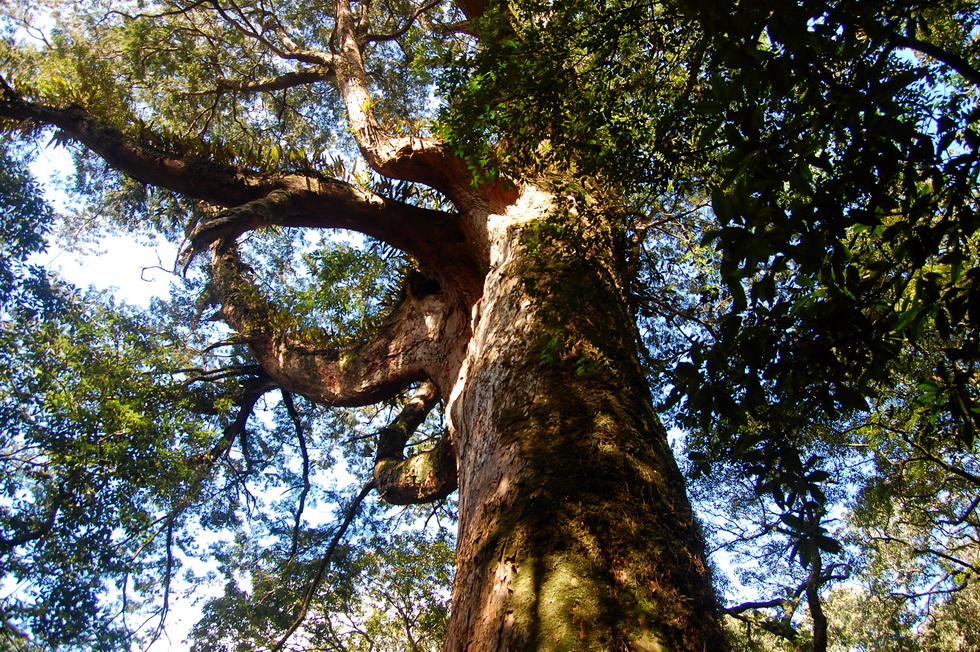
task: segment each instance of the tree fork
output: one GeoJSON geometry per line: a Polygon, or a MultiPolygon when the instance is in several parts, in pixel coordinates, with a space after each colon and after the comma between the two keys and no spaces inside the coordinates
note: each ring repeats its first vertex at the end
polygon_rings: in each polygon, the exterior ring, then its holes
{"type": "MultiPolygon", "coordinates": [[[[382,175],[428,184],[451,200],[457,212],[426,211],[333,180],[293,175],[266,177],[229,167],[200,166],[174,156],[157,156],[73,110],[52,110],[24,102],[9,88],[0,103],[0,116],[58,126],[125,174],[230,209],[190,230],[193,251],[212,246],[212,278],[222,296],[224,318],[250,346],[262,368],[284,388],[324,404],[355,406],[395,397],[412,384],[431,379],[446,400],[448,438],[432,451],[400,460],[409,429],[383,436],[373,477],[355,501],[355,506],[376,486],[388,500],[410,502],[444,496],[456,479],[434,470],[456,452],[460,498],[459,546],[447,650],[472,652],[514,650],[726,650],[700,533],[663,429],[654,412],[637,353],[634,320],[625,297],[615,219],[598,207],[570,207],[550,184],[529,179],[474,186],[468,166],[439,142],[385,133],[372,109],[357,22],[348,0],[335,0],[337,50],[332,79],[344,100],[351,130],[367,163],[382,175]],[[357,347],[342,351],[297,343],[272,328],[271,309],[233,249],[235,237],[261,225],[349,228],[377,237],[415,257],[440,290],[405,297],[381,327],[357,347]]],[[[280,644],[300,625],[329,560],[334,541],[304,599],[301,611],[280,644]]],[[[482,0],[459,3],[469,20],[483,13],[482,0]]]]}

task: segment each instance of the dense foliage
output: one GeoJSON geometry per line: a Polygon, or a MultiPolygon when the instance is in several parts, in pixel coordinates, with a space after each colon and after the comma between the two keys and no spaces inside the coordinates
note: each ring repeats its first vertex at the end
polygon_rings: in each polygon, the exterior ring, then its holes
{"type": "MultiPolygon", "coordinates": [[[[750,2],[500,2],[468,22],[452,3],[360,2],[377,113],[391,133],[441,137],[473,167],[478,182],[541,175],[568,161],[574,172],[559,179],[572,201],[598,185],[619,213],[638,333],[662,411],[678,428],[696,503],[718,566],[718,584],[741,649],[885,649],[954,650],[976,648],[977,574],[980,569],[980,341],[980,246],[977,183],[980,166],[980,4],[967,0],[750,2]],[[856,603],[877,615],[855,620],[856,603]]],[[[116,649],[156,639],[175,596],[187,586],[220,586],[191,635],[196,649],[252,649],[270,644],[303,613],[306,625],[290,645],[342,650],[437,648],[444,628],[452,539],[433,516],[452,522],[451,508],[394,510],[356,495],[369,476],[377,431],[397,413],[397,401],[366,409],[319,408],[276,388],[235,336],[209,319],[217,303],[206,262],[190,259],[173,297],[144,311],[59,285],[30,263],[55,219],[12,145],[0,165],[0,338],[0,470],[0,640],[13,648],[116,649]]],[[[182,240],[184,224],[210,218],[214,207],[129,178],[43,120],[20,118],[23,103],[96,118],[112,137],[134,139],[156,154],[237,166],[258,178],[274,173],[323,174],[413,205],[438,208],[445,200],[429,188],[386,180],[358,165],[339,96],[320,53],[335,50],[335,16],[328,2],[2,2],[3,127],[30,147],[69,146],[77,163],[74,195],[85,203],[73,226],[182,240]]],[[[375,241],[265,227],[242,243],[243,256],[268,297],[276,326],[315,347],[345,346],[378,326],[415,262],[375,241]]],[[[409,443],[422,446],[442,428],[435,412],[409,443]]]]}

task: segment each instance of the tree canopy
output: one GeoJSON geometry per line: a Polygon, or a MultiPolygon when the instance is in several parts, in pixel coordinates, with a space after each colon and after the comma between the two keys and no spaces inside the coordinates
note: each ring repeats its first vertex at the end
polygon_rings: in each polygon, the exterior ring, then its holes
{"type": "MultiPolygon", "coordinates": [[[[0,114],[4,151],[0,166],[0,301],[3,373],[0,377],[0,641],[14,649],[130,649],[159,639],[179,593],[212,586],[190,640],[194,649],[437,650],[447,633],[458,484],[451,387],[438,387],[433,370],[460,364],[441,342],[478,329],[481,296],[492,296],[493,260],[469,245],[494,239],[459,215],[510,216],[530,185],[551,193],[553,214],[524,239],[540,281],[527,295],[544,305],[565,293],[588,308],[622,301],[656,410],[679,433],[673,439],[702,528],[735,649],[894,649],[951,650],[975,648],[980,540],[980,341],[980,196],[980,5],[966,0],[743,2],[482,1],[48,0],[0,3],[0,114]],[[39,268],[30,257],[48,245],[110,234],[166,239],[180,246],[173,293],[144,310],[71,285],[39,268]],[[55,214],[25,164],[42,147],[66,147],[74,158],[72,215],[55,214]],[[604,297],[545,276],[570,264],[612,280],[604,297]],[[610,237],[576,230],[576,220],[602,214],[610,237]]],[[[606,379],[623,360],[603,352],[604,326],[583,311],[584,335],[557,318],[532,346],[544,369],[569,364],[571,377],[606,379]]]]}

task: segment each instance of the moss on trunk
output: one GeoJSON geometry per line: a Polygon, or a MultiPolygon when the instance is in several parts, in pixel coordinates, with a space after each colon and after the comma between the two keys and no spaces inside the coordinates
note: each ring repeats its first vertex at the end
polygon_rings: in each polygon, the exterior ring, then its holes
{"type": "Polygon", "coordinates": [[[634,328],[618,272],[615,227],[600,214],[585,216],[558,207],[550,194],[531,188],[537,195],[516,203],[512,213],[491,221],[491,267],[480,309],[476,312],[468,357],[449,408],[460,454],[460,537],[449,650],[726,650],[698,529],[663,428],[654,413],[636,351],[634,328]]]}

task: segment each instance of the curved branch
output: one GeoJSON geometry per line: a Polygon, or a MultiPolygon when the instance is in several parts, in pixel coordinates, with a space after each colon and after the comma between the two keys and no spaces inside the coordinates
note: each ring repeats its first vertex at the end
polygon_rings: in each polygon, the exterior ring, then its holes
{"type": "Polygon", "coordinates": [[[299,61],[313,65],[329,67],[333,65],[334,59],[332,53],[320,51],[304,49],[298,46],[283,28],[274,29],[276,36],[284,47],[281,47],[268,38],[266,30],[256,28],[238,5],[231,3],[237,18],[227,11],[215,0],[204,0],[198,4],[207,4],[233,29],[248,38],[252,39],[282,59],[299,61]]]}
{"type": "Polygon", "coordinates": [[[379,441],[375,460],[390,459],[404,459],[403,450],[410,436],[424,420],[438,402],[440,395],[437,387],[429,380],[420,385],[393,421],[378,433],[379,441]]]}
{"type": "Polygon", "coordinates": [[[7,84],[6,79],[0,78],[0,117],[32,125],[57,127],[69,138],[83,145],[106,161],[111,167],[141,182],[171,190],[191,198],[200,199],[219,206],[233,206],[261,197],[277,187],[277,179],[263,176],[251,171],[220,163],[197,156],[181,156],[155,148],[128,136],[118,130],[92,118],[80,107],[56,108],[29,102],[7,84]]]}
{"type": "Polygon", "coordinates": [[[920,453],[920,457],[907,460],[912,461],[923,460],[931,462],[943,468],[947,473],[955,475],[980,488],[980,476],[974,474],[963,468],[950,463],[938,456],[932,453],[920,444],[914,441],[910,438],[905,438],[906,442],[912,445],[920,453]]]}
{"type": "Polygon", "coordinates": [[[917,555],[932,555],[958,565],[971,572],[980,572],[980,565],[965,561],[948,552],[918,545],[911,541],[885,534],[881,536],[873,536],[870,540],[891,543],[896,543],[906,547],[911,552],[917,555]]]}
{"type": "Polygon", "coordinates": [[[33,645],[33,641],[29,636],[10,621],[7,616],[6,612],[0,610],[0,632],[7,630],[12,638],[20,639],[26,643],[25,649],[32,649],[33,645]]]}
{"type": "Polygon", "coordinates": [[[276,383],[262,373],[241,388],[234,399],[238,409],[234,420],[224,428],[221,437],[208,453],[195,456],[188,461],[189,465],[193,467],[197,466],[202,467],[196,477],[203,478],[217,460],[224,456],[236,439],[242,434],[258,400],[266,393],[277,387],[276,383]]]}
{"type": "Polygon", "coordinates": [[[363,406],[394,397],[409,384],[445,373],[441,366],[446,365],[445,345],[454,339],[456,329],[464,327],[465,320],[446,304],[439,293],[418,297],[407,294],[376,332],[360,345],[346,349],[326,348],[296,341],[272,326],[274,311],[249,278],[249,268],[239,259],[235,245],[213,248],[213,279],[223,303],[222,311],[225,321],[239,332],[265,371],[286,389],[324,404],[349,407],[363,406]]]}
{"type": "Polygon", "coordinates": [[[776,598],[766,601],[746,602],[733,607],[723,608],[719,611],[724,614],[734,616],[744,613],[746,611],[755,610],[778,607],[786,610],[787,606],[791,606],[795,608],[795,601],[784,598],[776,598]]]}
{"type": "Polygon", "coordinates": [[[396,40],[404,36],[418,19],[423,14],[440,4],[442,0],[434,0],[421,6],[406,19],[404,24],[393,33],[381,35],[368,34],[365,40],[368,42],[379,42],[396,40]]]}
{"type": "Polygon", "coordinates": [[[111,9],[106,12],[106,16],[117,15],[129,20],[144,19],[153,19],[165,17],[182,15],[186,14],[200,6],[206,4],[211,0],[197,0],[185,7],[181,7],[173,10],[163,11],[156,13],[143,13],[129,14],[119,10],[111,9]]]}
{"type": "Polygon", "coordinates": [[[471,176],[465,163],[456,157],[439,141],[413,136],[393,136],[383,128],[375,113],[362,53],[361,37],[349,0],[335,0],[335,11],[337,42],[337,63],[335,67],[337,86],[343,100],[351,127],[359,148],[367,163],[377,172],[390,178],[423,183],[438,190],[455,199],[469,189],[471,176]]]}
{"type": "Polygon", "coordinates": [[[216,240],[236,237],[252,229],[272,224],[289,227],[338,228],[357,231],[381,240],[413,255],[425,264],[447,270],[449,275],[476,275],[476,268],[459,225],[452,214],[418,207],[386,198],[348,183],[313,175],[264,175],[194,156],[182,157],[158,150],[90,117],[79,107],[60,109],[27,102],[0,78],[0,117],[42,125],[54,126],[104,159],[113,168],[139,181],[166,189],[228,209],[215,218],[193,226],[190,233],[190,256],[203,251],[216,240]]]}
{"type": "Polygon", "coordinates": [[[976,68],[965,58],[929,42],[899,34],[891,34],[887,37],[889,42],[898,47],[914,50],[944,64],[952,69],[966,80],[976,86],[980,86],[980,71],[976,68]]]}
{"type": "Polygon", "coordinates": [[[58,493],[53,501],[53,505],[47,515],[39,525],[30,530],[21,533],[8,539],[0,534],[0,549],[12,550],[31,542],[45,537],[53,530],[66,493],[63,486],[58,488],[58,493]]]}
{"type": "Polygon", "coordinates": [[[477,282],[478,268],[454,214],[422,208],[386,198],[354,185],[331,179],[300,176],[285,176],[278,181],[282,187],[263,196],[226,210],[214,217],[193,225],[188,234],[189,245],[183,254],[184,262],[217,242],[229,242],[249,231],[266,226],[322,228],[336,228],[356,231],[385,242],[412,255],[423,264],[440,270],[464,283],[468,280],[477,282]]]}
{"type": "Polygon", "coordinates": [[[170,600],[175,559],[173,550],[175,521],[177,513],[173,512],[167,519],[166,524],[165,559],[165,567],[163,575],[163,595],[162,604],[157,612],[160,616],[153,633],[149,638],[145,649],[149,649],[161,636],[164,632],[166,623],[170,608],[170,600]]]}
{"type": "Polygon", "coordinates": [[[242,13],[241,9],[235,6],[240,18],[237,18],[228,13],[220,4],[217,0],[209,0],[207,2],[226,23],[245,36],[253,39],[260,43],[279,56],[286,58],[289,54],[284,51],[266,38],[264,34],[255,28],[246,16],[242,13]]]}
{"type": "Polygon", "coordinates": [[[193,155],[181,156],[154,148],[92,118],[81,107],[55,108],[26,101],[0,77],[0,117],[36,125],[54,126],[101,157],[114,169],[142,182],[229,209],[213,218],[191,228],[189,254],[199,253],[217,240],[236,237],[252,229],[273,224],[286,227],[337,228],[356,231],[381,240],[414,256],[422,263],[470,285],[480,286],[478,268],[455,215],[395,201],[350,184],[316,175],[263,175],[193,155]]]}
{"type": "Polygon", "coordinates": [[[379,440],[373,475],[375,485],[383,500],[391,504],[400,505],[429,503],[446,497],[457,488],[456,452],[448,438],[442,438],[433,449],[417,454],[405,459],[404,448],[410,436],[439,400],[439,393],[434,384],[427,381],[420,386],[393,422],[379,432],[379,440]]]}
{"type": "Polygon", "coordinates": [[[748,602],[731,608],[721,609],[721,613],[732,617],[753,626],[757,626],[768,632],[794,643],[800,635],[792,621],[793,615],[799,604],[798,596],[796,599],[779,598],[762,602],[748,602]],[[782,618],[771,616],[766,617],[759,614],[760,618],[753,618],[745,616],[744,612],[777,607],[783,611],[782,618]]]}
{"type": "Polygon", "coordinates": [[[376,462],[374,469],[374,481],[383,500],[394,505],[427,504],[443,499],[458,488],[457,463],[456,451],[448,437],[442,437],[431,450],[418,453],[406,459],[381,459],[376,462]]]}

